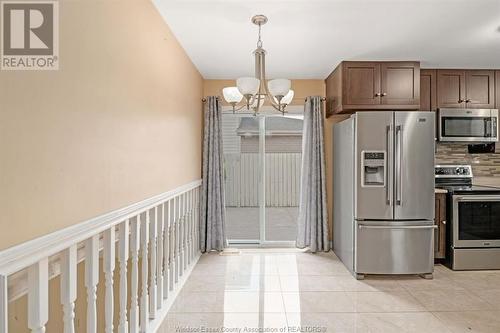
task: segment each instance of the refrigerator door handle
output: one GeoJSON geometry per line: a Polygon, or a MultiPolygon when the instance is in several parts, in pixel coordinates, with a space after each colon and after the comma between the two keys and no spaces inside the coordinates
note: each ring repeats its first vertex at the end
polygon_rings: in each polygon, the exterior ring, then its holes
{"type": "Polygon", "coordinates": [[[386,149],[387,153],[386,162],[385,169],[386,167],[385,173],[386,171],[386,204],[390,206],[392,205],[392,181],[391,177],[389,163],[387,162],[392,160],[391,156],[392,156],[391,142],[390,137],[391,139],[391,125],[386,126],[386,149]]]}
{"type": "Polygon", "coordinates": [[[362,225],[358,225],[358,228],[361,229],[437,229],[438,227],[437,225],[417,226],[374,226],[362,225]]]}
{"type": "Polygon", "coordinates": [[[396,178],[395,176],[396,182],[396,205],[402,205],[402,169],[403,165],[402,154],[402,125],[397,125],[396,128],[396,133],[395,137],[396,143],[396,155],[397,153],[396,162],[396,178]]]}

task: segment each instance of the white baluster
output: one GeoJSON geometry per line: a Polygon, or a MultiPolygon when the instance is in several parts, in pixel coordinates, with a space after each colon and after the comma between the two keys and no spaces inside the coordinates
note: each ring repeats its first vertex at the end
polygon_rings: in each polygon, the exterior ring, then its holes
{"type": "Polygon", "coordinates": [[[193,246],[192,248],[193,242],[192,236],[193,234],[193,218],[194,214],[193,209],[193,190],[189,190],[189,222],[188,243],[188,263],[190,266],[193,255],[193,246]]]}
{"type": "Polygon", "coordinates": [[[196,206],[195,223],[195,248],[196,254],[197,256],[200,250],[200,195],[201,187],[197,187],[195,195],[196,195],[196,203],[195,208],[196,206]]]}
{"type": "Polygon", "coordinates": [[[87,289],[87,333],[97,333],[97,318],[96,299],[97,285],[99,281],[99,235],[95,235],[87,240],[85,246],[85,285],[87,289]]]}
{"type": "Polygon", "coordinates": [[[0,333],[8,333],[8,277],[4,275],[0,275],[0,333]]]}
{"type": "Polygon", "coordinates": [[[169,291],[170,285],[170,200],[164,204],[165,208],[164,213],[164,226],[165,230],[164,241],[164,275],[163,273],[164,278],[163,283],[164,281],[163,292],[163,299],[167,299],[169,291]]]}
{"type": "Polygon", "coordinates": [[[162,204],[156,208],[158,213],[157,218],[157,231],[158,235],[157,246],[157,254],[158,252],[157,261],[157,309],[161,309],[163,297],[164,273],[163,265],[164,249],[164,204],[162,204]]]}
{"type": "Polygon", "coordinates": [[[187,227],[186,229],[187,223],[187,193],[182,194],[182,219],[181,224],[182,222],[181,237],[182,242],[181,245],[181,254],[182,264],[181,275],[183,275],[187,265],[186,258],[186,233],[187,227]]]}
{"type": "Polygon", "coordinates": [[[113,279],[115,264],[115,248],[116,244],[115,231],[115,227],[113,226],[104,232],[104,242],[103,265],[103,269],[105,277],[105,333],[113,333],[114,300],[113,285],[113,279]]]}
{"type": "Polygon", "coordinates": [[[119,225],[119,258],[120,280],[120,307],[119,320],[118,333],[128,333],[127,310],[127,264],[129,256],[129,222],[130,221],[126,220],[119,225]]]}
{"type": "Polygon", "coordinates": [[[142,290],[141,294],[140,315],[140,329],[142,333],[146,333],[148,329],[149,317],[149,311],[148,306],[149,306],[148,283],[148,254],[149,232],[149,211],[144,212],[146,213],[141,214],[141,251],[142,255],[141,266],[142,274],[141,278],[142,290]]]}
{"type": "Polygon", "coordinates": [[[138,264],[139,260],[140,238],[140,233],[141,225],[139,216],[136,217],[131,220],[131,229],[130,244],[132,261],[131,284],[131,298],[130,321],[130,333],[139,333],[139,297],[138,299],[139,291],[139,269],[138,264]]]}
{"type": "Polygon", "coordinates": [[[46,329],[45,326],[48,320],[48,258],[45,258],[32,265],[28,269],[28,326],[32,333],[44,333],[46,329]]]}
{"type": "Polygon", "coordinates": [[[182,270],[180,259],[180,249],[181,251],[180,244],[181,244],[180,237],[180,229],[182,212],[181,207],[181,197],[179,196],[178,195],[177,200],[175,219],[175,280],[176,284],[179,280],[180,274],[181,268],[182,270]]]}
{"type": "Polygon", "coordinates": [[[150,233],[150,269],[149,302],[149,318],[153,319],[156,317],[157,305],[157,287],[156,283],[157,265],[157,221],[158,211],[157,206],[149,211],[150,221],[149,229],[150,233]]]}
{"type": "Polygon", "coordinates": [[[173,218],[172,223],[173,221],[172,230],[172,250],[173,280],[171,284],[173,290],[178,280],[178,227],[179,205],[178,207],[179,198],[174,196],[173,201],[173,218]]]}
{"type": "Polygon", "coordinates": [[[190,199],[191,205],[191,212],[190,227],[191,225],[190,232],[190,264],[194,257],[194,233],[195,213],[195,207],[194,209],[195,201],[195,192],[194,188],[191,192],[191,201],[190,199]]]}
{"type": "Polygon", "coordinates": [[[175,210],[176,212],[175,197],[169,203],[170,210],[169,219],[169,277],[169,286],[170,286],[169,290],[174,290],[175,274],[176,269],[175,266],[175,210]]]}
{"type": "Polygon", "coordinates": [[[77,295],[77,246],[76,244],[61,252],[61,267],[60,292],[61,302],[63,309],[63,313],[64,333],[75,333],[74,321],[75,313],[74,315],[75,303],[74,305],[77,295]]]}

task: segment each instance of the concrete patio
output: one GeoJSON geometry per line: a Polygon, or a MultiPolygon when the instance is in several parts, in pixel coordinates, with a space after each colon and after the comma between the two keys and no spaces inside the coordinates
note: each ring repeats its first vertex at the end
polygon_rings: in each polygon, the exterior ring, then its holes
{"type": "MultiPolygon", "coordinates": [[[[236,239],[241,240],[259,240],[259,207],[226,207],[226,226],[227,238],[230,240],[236,239]]],[[[294,241],[296,238],[298,207],[266,207],[266,240],[271,241],[294,241]]]]}

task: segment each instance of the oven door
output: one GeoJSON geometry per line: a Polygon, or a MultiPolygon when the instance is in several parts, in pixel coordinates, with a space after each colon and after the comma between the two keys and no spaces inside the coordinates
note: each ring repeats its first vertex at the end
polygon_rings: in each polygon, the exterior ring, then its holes
{"type": "Polygon", "coordinates": [[[456,248],[500,247],[500,195],[453,195],[453,229],[453,246],[456,248]]]}
{"type": "Polygon", "coordinates": [[[482,109],[473,110],[447,109],[440,109],[439,114],[439,141],[466,142],[498,142],[498,110],[482,109]]]}

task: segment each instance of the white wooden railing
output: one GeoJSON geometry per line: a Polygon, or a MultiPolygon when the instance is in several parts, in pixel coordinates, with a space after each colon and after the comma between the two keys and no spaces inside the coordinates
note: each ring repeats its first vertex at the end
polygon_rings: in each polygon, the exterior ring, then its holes
{"type": "Polygon", "coordinates": [[[196,181],[176,189],[132,205],[0,252],[0,333],[8,333],[8,307],[10,302],[25,294],[28,296],[28,328],[34,333],[45,333],[49,315],[49,279],[60,274],[60,300],[63,311],[64,333],[75,333],[75,303],[77,296],[77,264],[84,260],[87,307],[86,324],[87,332],[97,333],[97,288],[105,288],[105,332],[136,333],[141,332],[156,332],[186,278],[199,257],[199,215],[200,181],[196,181]],[[119,292],[119,324],[116,331],[114,326],[113,292],[119,292]],[[104,286],[99,285],[99,262],[101,256],[103,261],[104,286]],[[119,274],[119,286],[114,285],[114,274],[119,274]],[[130,268],[131,280],[127,280],[127,272],[130,268]],[[120,269],[115,273],[115,261],[120,269]],[[142,283],[138,283],[140,273],[142,283]],[[127,294],[129,286],[131,293],[127,294]]]}

